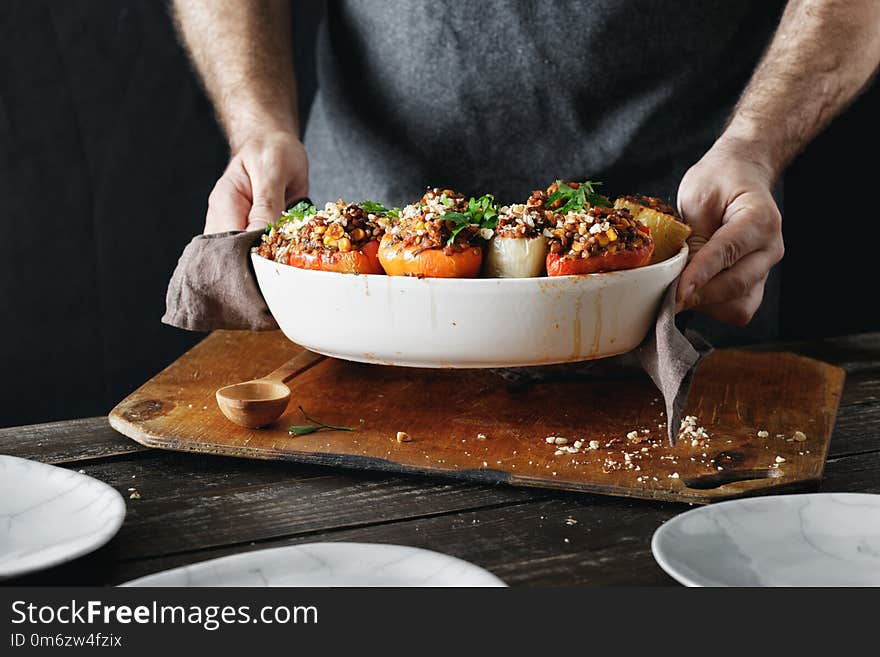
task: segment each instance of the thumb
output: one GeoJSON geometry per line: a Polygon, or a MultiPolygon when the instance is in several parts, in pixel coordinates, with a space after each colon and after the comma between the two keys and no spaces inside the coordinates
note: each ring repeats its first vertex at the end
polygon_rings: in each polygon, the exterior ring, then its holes
{"type": "Polygon", "coordinates": [[[707,242],[721,224],[723,209],[721,205],[721,193],[718,186],[705,179],[694,167],[682,180],[678,193],[678,205],[679,213],[685,222],[692,230],[691,234],[687,241],[689,248],[689,259],[693,258],[707,242]]]}
{"type": "Polygon", "coordinates": [[[273,176],[257,177],[252,178],[253,201],[248,216],[247,230],[252,230],[265,228],[270,223],[276,222],[285,208],[285,184],[279,179],[273,176]]]}

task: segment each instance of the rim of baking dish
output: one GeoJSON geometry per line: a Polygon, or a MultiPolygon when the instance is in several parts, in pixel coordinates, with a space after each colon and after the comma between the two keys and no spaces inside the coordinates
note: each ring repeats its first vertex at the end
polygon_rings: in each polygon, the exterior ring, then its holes
{"type": "Polygon", "coordinates": [[[686,242],[676,255],[660,262],[632,269],[576,275],[509,278],[488,277],[468,278],[447,278],[404,276],[389,276],[385,274],[355,274],[304,269],[286,265],[264,257],[254,252],[251,253],[252,258],[287,269],[288,268],[306,276],[321,276],[325,278],[332,277],[342,280],[352,280],[417,281],[421,282],[428,281],[432,284],[441,285],[470,285],[481,284],[528,285],[546,285],[555,282],[578,280],[606,280],[612,278],[631,276],[636,272],[649,272],[671,267],[687,259],[689,250],[686,242]]]}

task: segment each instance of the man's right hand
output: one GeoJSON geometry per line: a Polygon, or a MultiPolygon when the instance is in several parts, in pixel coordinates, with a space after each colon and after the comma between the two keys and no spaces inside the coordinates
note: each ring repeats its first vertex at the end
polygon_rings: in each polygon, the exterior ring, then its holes
{"type": "Polygon", "coordinates": [[[209,197],[204,234],[208,234],[228,231],[261,229],[277,220],[286,208],[289,201],[308,195],[308,163],[305,149],[297,136],[289,132],[272,132],[245,140],[232,158],[225,171],[214,187],[209,197]]]}

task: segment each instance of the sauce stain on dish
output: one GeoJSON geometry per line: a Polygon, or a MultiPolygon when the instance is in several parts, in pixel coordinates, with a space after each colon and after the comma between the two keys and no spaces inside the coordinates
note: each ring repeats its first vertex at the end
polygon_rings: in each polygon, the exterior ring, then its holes
{"type": "Polygon", "coordinates": [[[574,333],[573,338],[573,348],[572,359],[575,359],[579,357],[581,349],[581,341],[582,325],[581,318],[583,302],[582,296],[578,296],[575,303],[573,329],[574,333]]]}
{"type": "Polygon", "coordinates": [[[602,287],[597,292],[594,298],[594,329],[593,342],[591,348],[590,355],[594,356],[599,353],[601,341],[602,327],[602,287]]]}

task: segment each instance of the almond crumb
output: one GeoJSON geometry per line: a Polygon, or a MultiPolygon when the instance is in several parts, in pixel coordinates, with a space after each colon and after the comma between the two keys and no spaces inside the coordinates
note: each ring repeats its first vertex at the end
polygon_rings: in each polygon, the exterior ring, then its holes
{"type": "Polygon", "coordinates": [[[756,433],[758,437],[763,439],[769,437],[769,432],[765,430],[760,430],[756,433]]]}
{"type": "Polygon", "coordinates": [[[476,437],[477,440],[486,440],[487,438],[486,434],[482,433],[478,433],[476,437]]]}
{"type": "Polygon", "coordinates": [[[798,442],[803,442],[807,440],[807,436],[801,431],[794,431],[793,436],[794,440],[798,442]]]}
{"type": "Polygon", "coordinates": [[[408,433],[402,431],[398,431],[396,435],[396,439],[398,443],[410,442],[412,439],[408,433]]]}

